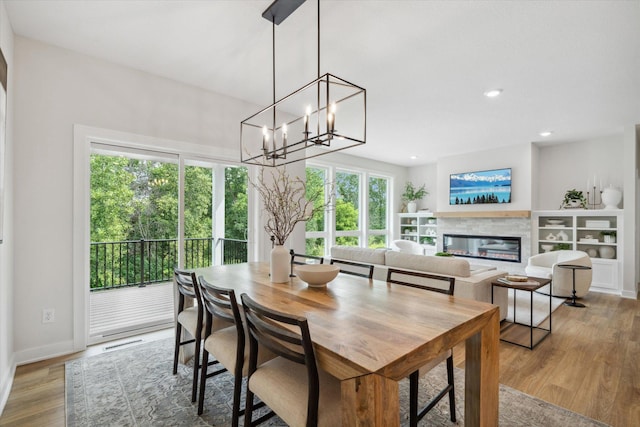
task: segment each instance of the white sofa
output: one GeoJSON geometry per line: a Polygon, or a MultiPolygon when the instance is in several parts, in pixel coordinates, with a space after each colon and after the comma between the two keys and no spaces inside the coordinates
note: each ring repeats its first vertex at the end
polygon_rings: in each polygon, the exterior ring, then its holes
{"type": "MultiPolygon", "coordinates": [[[[455,284],[454,295],[461,297],[487,302],[491,302],[491,282],[506,275],[507,272],[488,268],[472,269],[468,261],[460,258],[431,256],[404,253],[385,249],[374,249],[345,246],[335,246],[331,248],[331,258],[374,265],[374,279],[386,280],[388,268],[391,267],[399,269],[426,272],[455,278],[455,284]]],[[[500,307],[500,319],[503,320],[508,313],[507,288],[497,287],[494,290],[494,303],[500,307]]]]}
{"type": "MultiPolygon", "coordinates": [[[[588,254],[582,251],[568,250],[559,250],[534,255],[529,258],[525,271],[528,276],[552,279],[552,295],[562,297],[571,297],[573,288],[573,271],[570,269],[557,267],[562,264],[571,264],[592,267],[592,263],[588,254]]],[[[587,294],[592,282],[592,269],[586,270],[575,270],[575,277],[576,297],[580,298],[587,294]]]]}

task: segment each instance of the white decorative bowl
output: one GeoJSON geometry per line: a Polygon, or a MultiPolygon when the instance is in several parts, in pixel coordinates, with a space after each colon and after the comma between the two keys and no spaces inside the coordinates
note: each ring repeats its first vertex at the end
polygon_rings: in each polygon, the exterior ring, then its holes
{"type": "Polygon", "coordinates": [[[303,265],[295,266],[294,269],[297,276],[311,287],[324,287],[329,282],[335,278],[339,272],[339,267],[335,265],[325,264],[310,264],[308,265],[303,265]]]}
{"type": "Polygon", "coordinates": [[[542,244],[541,247],[544,251],[545,252],[549,252],[553,249],[554,245],[550,244],[542,244]]]}

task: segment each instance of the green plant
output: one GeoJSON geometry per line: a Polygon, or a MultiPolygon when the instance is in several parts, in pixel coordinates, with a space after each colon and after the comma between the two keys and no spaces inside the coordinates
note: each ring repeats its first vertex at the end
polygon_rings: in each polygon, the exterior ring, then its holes
{"type": "Polygon", "coordinates": [[[407,182],[405,186],[404,191],[402,195],[403,200],[410,201],[415,201],[423,199],[428,193],[426,189],[424,184],[418,188],[414,187],[413,183],[407,182]]]}
{"type": "Polygon", "coordinates": [[[448,257],[452,257],[453,255],[449,253],[445,252],[437,252],[436,251],[435,256],[448,257]]]}
{"type": "Polygon", "coordinates": [[[434,238],[430,236],[426,236],[421,238],[421,242],[422,244],[433,245],[435,244],[434,239],[434,238]]]}
{"type": "Polygon", "coordinates": [[[563,202],[563,206],[568,206],[572,200],[578,200],[580,203],[581,207],[585,207],[587,205],[587,201],[585,197],[584,196],[583,192],[575,189],[571,189],[573,190],[567,190],[564,196],[563,202]]]}
{"type": "Polygon", "coordinates": [[[560,250],[570,250],[571,248],[571,244],[567,243],[559,243],[554,246],[553,251],[560,250]]]}
{"type": "Polygon", "coordinates": [[[617,234],[616,230],[604,230],[600,232],[600,235],[605,236],[617,236],[617,234]]]}

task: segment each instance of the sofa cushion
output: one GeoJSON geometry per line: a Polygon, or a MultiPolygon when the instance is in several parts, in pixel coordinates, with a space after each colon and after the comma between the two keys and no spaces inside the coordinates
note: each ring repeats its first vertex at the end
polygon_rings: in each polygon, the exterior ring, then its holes
{"type": "Polygon", "coordinates": [[[331,249],[331,258],[346,260],[371,264],[376,264],[385,265],[385,253],[389,250],[385,249],[376,249],[345,246],[333,246],[331,249]]]}
{"type": "Polygon", "coordinates": [[[402,253],[393,251],[388,251],[385,257],[387,266],[429,272],[443,275],[463,277],[470,277],[470,267],[468,261],[456,258],[418,255],[402,253]]]}

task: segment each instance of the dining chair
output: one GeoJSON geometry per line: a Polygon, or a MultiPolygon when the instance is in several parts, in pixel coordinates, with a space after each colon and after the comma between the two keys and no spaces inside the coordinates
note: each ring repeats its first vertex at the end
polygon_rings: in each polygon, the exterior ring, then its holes
{"type": "Polygon", "coordinates": [[[199,278],[200,292],[205,312],[205,337],[200,378],[198,409],[198,415],[203,414],[206,380],[228,370],[234,375],[234,385],[232,411],[232,427],[237,427],[240,415],[240,402],[245,354],[245,332],[241,315],[236,299],[234,290],[215,286],[207,282],[201,275],[199,278]],[[223,367],[212,372],[208,372],[208,363],[210,353],[223,367]],[[222,329],[214,330],[213,325],[217,318],[232,325],[222,329]]]}
{"type": "Polygon", "coordinates": [[[295,253],[293,249],[290,250],[291,260],[291,265],[303,265],[311,263],[316,264],[323,264],[325,259],[321,256],[317,256],[304,254],[295,253]]]}
{"type": "Polygon", "coordinates": [[[306,318],[273,310],[263,306],[252,299],[246,294],[242,294],[241,298],[249,332],[250,350],[245,419],[245,427],[256,426],[277,414],[289,426],[334,426],[341,425],[341,390],[339,381],[317,367],[316,358],[306,318]],[[254,394],[270,408],[270,412],[253,420],[254,394]],[[264,347],[270,350],[278,356],[262,364],[258,363],[259,353],[264,347]]]}
{"type": "MultiPolygon", "coordinates": [[[[452,422],[456,422],[456,418],[453,361],[453,353],[451,348],[439,354],[436,358],[409,375],[410,385],[410,427],[416,427],[418,422],[445,396],[449,394],[450,414],[450,418],[452,422]],[[418,406],[418,392],[419,378],[423,376],[445,360],[446,360],[447,376],[447,385],[429,402],[420,410],[418,406]]],[[[394,269],[390,268],[387,273],[387,282],[390,283],[413,287],[429,291],[443,293],[449,295],[453,295],[455,286],[455,278],[419,272],[394,269]]]]}
{"type": "Polygon", "coordinates": [[[294,270],[294,265],[319,264],[324,264],[324,258],[320,256],[301,254],[295,253],[292,248],[290,251],[291,260],[290,265],[291,272],[290,273],[290,277],[296,277],[294,270]]]}
{"type": "Polygon", "coordinates": [[[184,345],[194,343],[195,347],[193,358],[192,402],[196,402],[198,374],[200,367],[200,353],[202,336],[203,318],[204,318],[199,289],[195,273],[175,268],[174,271],[174,280],[177,286],[178,294],[178,303],[175,333],[175,340],[173,370],[174,376],[177,372],[179,353],[180,347],[184,345]],[[194,338],[190,339],[182,340],[183,328],[194,338]],[[195,304],[189,307],[185,307],[186,298],[191,299],[195,304]]]}
{"type": "Polygon", "coordinates": [[[374,265],[363,263],[338,259],[331,258],[330,263],[331,265],[338,264],[340,269],[340,272],[357,276],[364,277],[370,279],[373,277],[374,269],[374,265]]]}

